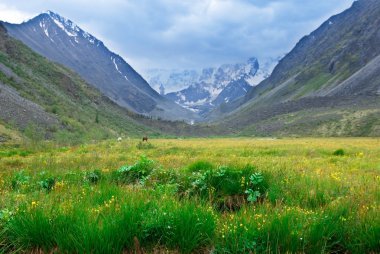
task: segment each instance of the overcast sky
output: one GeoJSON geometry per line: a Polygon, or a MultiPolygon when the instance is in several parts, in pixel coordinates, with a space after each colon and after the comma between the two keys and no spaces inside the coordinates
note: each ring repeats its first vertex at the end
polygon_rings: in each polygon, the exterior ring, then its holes
{"type": "Polygon", "coordinates": [[[352,4],[353,0],[172,0],[0,0],[0,19],[14,23],[18,23],[31,18],[44,11],[50,10],[70,19],[105,43],[111,50],[121,55],[134,67],[142,73],[145,69],[156,68],[166,69],[177,68],[199,68],[244,61],[253,55],[261,59],[280,56],[289,51],[301,37],[311,32],[329,17],[346,9],[352,4]]]}

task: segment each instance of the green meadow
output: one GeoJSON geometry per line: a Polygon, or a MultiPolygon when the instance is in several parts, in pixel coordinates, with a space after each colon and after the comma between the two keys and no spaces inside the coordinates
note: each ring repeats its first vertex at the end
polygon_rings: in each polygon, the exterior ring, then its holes
{"type": "Polygon", "coordinates": [[[62,147],[49,142],[40,144],[4,145],[0,147],[0,253],[380,253],[380,139],[371,138],[265,139],[230,138],[226,139],[154,139],[144,143],[135,139],[111,140],[83,145],[62,147]]]}

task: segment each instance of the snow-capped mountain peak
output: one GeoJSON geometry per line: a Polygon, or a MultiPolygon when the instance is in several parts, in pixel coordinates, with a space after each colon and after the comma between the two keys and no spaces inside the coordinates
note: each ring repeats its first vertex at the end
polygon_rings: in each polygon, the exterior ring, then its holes
{"type": "Polygon", "coordinates": [[[81,42],[80,38],[85,39],[85,41],[98,47],[103,43],[92,35],[88,33],[83,30],[76,24],[72,21],[52,11],[48,10],[37,17],[39,20],[39,26],[43,29],[46,36],[54,43],[54,35],[57,35],[57,31],[54,31],[51,26],[48,22],[51,21],[61,30],[73,39],[72,43],[80,44],[81,42]]]}
{"type": "Polygon", "coordinates": [[[79,74],[88,84],[93,86],[103,93],[107,97],[119,105],[137,113],[172,120],[177,120],[198,119],[197,115],[164,98],[151,88],[147,82],[119,55],[111,51],[99,40],[90,34],[81,29],[78,25],[54,12],[48,11],[20,24],[2,23],[5,27],[9,35],[21,41],[38,53],[53,61],[61,64],[71,69],[79,74]]]}
{"type": "Polygon", "coordinates": [[[266,59],[261,66],[257,58],[251,57],[246,62],[231,64],[224,64],[216,68],[205,68],[199,71],[193,70],[171,71],[154,70],[148,71],[147,77],[151,85],[155,88],[164,87],[169,93],[165,96],[182,106],[202,114],[223,103],[227,103],[245,95],[250,88],[259,84],[264,79],[269,76],[279,59],[266,59]]]}

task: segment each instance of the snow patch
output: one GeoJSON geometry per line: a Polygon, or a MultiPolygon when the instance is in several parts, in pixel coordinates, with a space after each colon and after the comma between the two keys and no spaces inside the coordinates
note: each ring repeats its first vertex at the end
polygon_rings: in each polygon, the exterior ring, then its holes
{"type": "Polygon", "coordinates": [[[46,28],[43,29],[46,36],[49,37],[48,29],[46,28]]]}
{"type": "Polygon", "coordinates": [[[111,57],[112,60],[116,70],[117,70],[117,73],[118,71],[121,75],[122,73],[119,69],[117,64],[116,63],[116,58],[113,58],[111,57]]]}
{"type": "Polygon", "coordinates": [[[53,17],[53,22],[67,34],[68,36],[73,37],[77,36],[79,34],[72,32],[74,31],[71,31],[67,30],[63,24],[58,20],[54,18],[53,17]]]}
{"type": "Polygon", "coordinates": [[[186,105],[181,104],[178,102],[176,102],[177,104],[184,108],[196,113],[197,113],[201,110],[195,109],[186,105]]]}
{"type": "Polygon", "coordinates": [[[45,23],[40,21],[39,24],[39,25],[43,30],[46,36],[50,38],[49,35],[48,29],[47,28],[45,24],[45,23]]]}
{"type": "Polygon", "coordinates": [[[218,87],[209,87],[205,89],[209,92],[210,96],[210,100],[212,101],[217,98],[220,93],[222,92],[225,87],[225,85],[218,87]]]}
{"type": "Polygon", "coordinates": [[[205,98],[194,102],[195,101],[185,101],[184,104],[186,106],[196,106],[203,105],[207,102],[209,98],[205,98]]]}

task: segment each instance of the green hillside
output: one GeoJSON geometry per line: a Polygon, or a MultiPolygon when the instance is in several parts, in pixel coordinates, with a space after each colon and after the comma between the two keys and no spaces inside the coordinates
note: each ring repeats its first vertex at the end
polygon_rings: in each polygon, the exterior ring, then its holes
{"type": "Polygon", "coordinates": [[[153,136],[172,135],[195,135],[202,133],[206,135],[212,133],[212,129],[208,127],[192,127],[183,122],[177,122],[154,120],[133,113],[117,105],[88,84],[75,73],[59,64],[53,63],[34,52],[23,44],[7,35],[5,29],[1,27],[0,36],[0,96],[4,105],[1,105],[0,119],[10,129],[15,129],[19,130],[31,138],[37,139],[50,138],[60,141],[80,142],[88,140],[114,138],[121,136],[141,137],[143,135],[153,136]]]}

